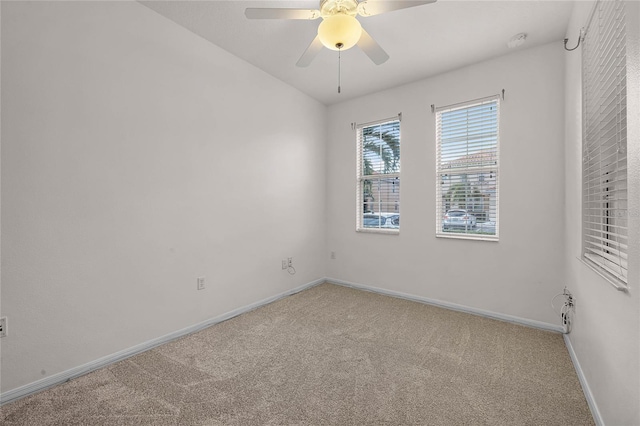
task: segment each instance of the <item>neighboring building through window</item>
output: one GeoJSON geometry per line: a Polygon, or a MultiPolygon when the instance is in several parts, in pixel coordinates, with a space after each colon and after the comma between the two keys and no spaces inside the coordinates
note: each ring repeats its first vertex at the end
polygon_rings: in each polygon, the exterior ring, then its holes
{"type": "Polygon", "coordinates": [[[437,171],[436,182],[436,236],[498,240],[499,221],[498,217],[499,169],[499,96],[488,98],[436,109],[436,167],[437,171]]]}
{"type": "Polygon", "coordinates": [[[400,228],[400,120],[395,118],[357,126],[357,231],[370,231],[392,233],[398,233],[400,228]]]}
{"type": "Polygon", "coordinates": [[[608,279],[621,291],[627,288],[628,213],[627,208],[627,153],[626,62],[625,1],[600,1],[596,5],[583,42],[583,106],[582,225],[582,258],[586,263],[608,279]]]}

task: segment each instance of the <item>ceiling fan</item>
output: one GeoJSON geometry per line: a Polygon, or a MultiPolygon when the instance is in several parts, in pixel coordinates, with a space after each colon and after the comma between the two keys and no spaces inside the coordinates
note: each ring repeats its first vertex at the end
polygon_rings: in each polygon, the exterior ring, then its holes
{"type": "Polygon", "coordinates": [[[318,34],[308,47],[296,64],[299,68],[308,66],[324,46],[331,50],[344,51],[357,44],[375,64],[380,65],[388,60],[389,56],[380,46],[362,27],[356,16],[368,17],[396,10],[418,6],[435,2],[436,0],[419,1],[415,0],[320,0],[320,10],[306,9],[276,8],[247,8],[244,13],[248,19],[287,19],[308,20],[323,19],[318,28],[318,34]]]}

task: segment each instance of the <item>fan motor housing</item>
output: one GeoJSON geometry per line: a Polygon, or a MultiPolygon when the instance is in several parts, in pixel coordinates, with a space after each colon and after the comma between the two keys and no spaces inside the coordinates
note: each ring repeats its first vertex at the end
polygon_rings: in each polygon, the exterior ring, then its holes
{"type": "Polygon", "coordinates": [[[357,14],[358,2],[357,0],[321,0],[320,5],[320,9],[322,17],[330,16],[341,13],[354,16],[357,14]]]}

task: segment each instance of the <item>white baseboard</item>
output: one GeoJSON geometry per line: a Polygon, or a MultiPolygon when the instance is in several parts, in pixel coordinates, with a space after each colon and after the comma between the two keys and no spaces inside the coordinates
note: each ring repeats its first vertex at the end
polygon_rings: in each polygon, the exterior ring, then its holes
{"type": "Polygon", "coordinates": [[[330,278],[326,278],[327,282],[339,285],[381,294],[436,306],[452,310],[476,315],[522,325],[533,328],[561,333],[563,332],[562,326],[518,317],[484,310],[457,304],[423,297],[366,285],[330,278]]]}
{"type": "Polygon", "coordinates": [[[564,334],[564,341],[575,369],[589,408],[597,426],[603,426],[604,422],[602,418],[592,393],[573,347],[569,335],[564,334]]]}
{"type": "Polygon", "coordinates": [[[327,281],[322,278],[286,291],[240,308],[231,311],[205,321],[148,341],[82,365],[0,394],[0,405],[3,405],[73,379],[119,361],[182,337],[196,332],[239,315],[253,310],[283,298],[310,288],[327,281]]]}

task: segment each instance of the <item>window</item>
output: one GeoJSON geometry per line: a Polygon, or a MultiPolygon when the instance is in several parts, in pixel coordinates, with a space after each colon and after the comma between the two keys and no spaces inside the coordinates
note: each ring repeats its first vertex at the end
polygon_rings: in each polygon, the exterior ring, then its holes
{"type": "Polygon", "coordinates": [[[398,233],[400,226],[400,120],[396,118],[357,126],[357,231],[368,231],[392,233],[398,233]]]}
{"type": "Polygon", "coordinates": [[[436,236],[494,240],[498,239],[498,218],[499,130],[499,96],[494,96],[489,98],[436,109],[436,155],[437,159],[436,194],[436,236]]]}
{"type": "Polygon", "coordinates": [[[583,44],[583,124],[582,223],[582,259],[607,278],[619,289],[626,290],[627,276],[627,193],[626,70],[625,4],[620,1],[597,3],[586,32],[583,44]]]}

